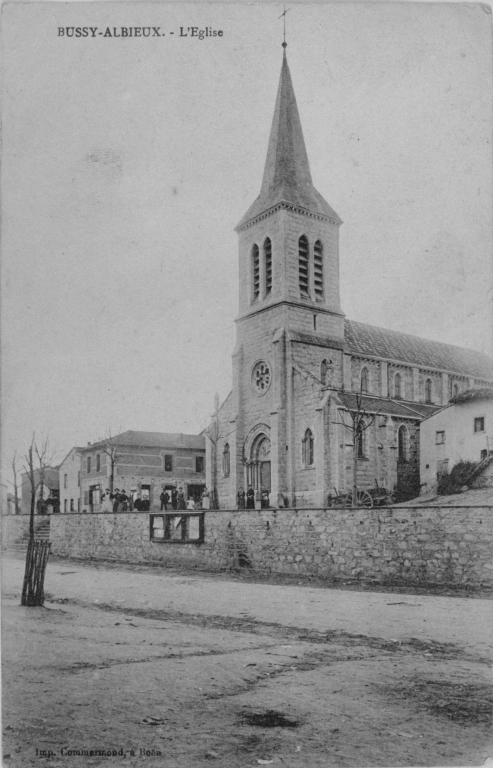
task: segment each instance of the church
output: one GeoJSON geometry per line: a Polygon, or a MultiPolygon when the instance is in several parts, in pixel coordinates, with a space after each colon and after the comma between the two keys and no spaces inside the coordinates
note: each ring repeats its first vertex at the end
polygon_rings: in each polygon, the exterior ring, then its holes
{"type": "Polygon", "coordinates": [[[493,361],[485,354],[346,319],[339,300],[339,229],[343,221],[313,185],[284,43],[281,73],[260,193],[236,227],[239,240],[239,313],[236,319],[236,344],[233,354],[232,390],[221,406],[217,405],[207,440],[207,483],[217,491],[219,508],[236,508],[238,491],[254,490],[257,507],[262,494],[271,507],[326,507],[334,496],[351,492],[355,467],[358,488],[398,490],[402,478],[414,473],[418,478],[420,422],[464,390],[493,384],[493,361]],[[355,438],[354,424],[356,416],[366,422],[355,438]]]}

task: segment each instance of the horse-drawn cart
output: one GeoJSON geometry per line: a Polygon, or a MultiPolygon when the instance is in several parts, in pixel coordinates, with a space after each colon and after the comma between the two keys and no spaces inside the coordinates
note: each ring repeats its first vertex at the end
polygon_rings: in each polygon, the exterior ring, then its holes
{"type": "Polygon", "coordinates": [[[394,498],[392,493],[388,492],[386,488],[379,486],[377,480],[375,480],[375,488],[361,489],[357,491],[356,503],[353,503],[353,493],[340,493],[335,489],[335,496],[330,494],[328,500],[329,507],[341,508],[362,507],[368,508],[384,506],[394,503],[394,498]]]}

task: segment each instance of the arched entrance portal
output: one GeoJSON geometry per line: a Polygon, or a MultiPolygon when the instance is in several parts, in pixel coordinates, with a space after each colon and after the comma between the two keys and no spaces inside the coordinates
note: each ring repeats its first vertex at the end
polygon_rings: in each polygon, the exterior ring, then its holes
{"type": "Polygon", "coordinates": [[[267,490],[270,494],[271,488],[271,471],[270,448],[270,439],[264,434],[260,434],[255,440],[251,449],[250,459],[247,465],[247,485],[250,485],[257,491],[267,490]]]}

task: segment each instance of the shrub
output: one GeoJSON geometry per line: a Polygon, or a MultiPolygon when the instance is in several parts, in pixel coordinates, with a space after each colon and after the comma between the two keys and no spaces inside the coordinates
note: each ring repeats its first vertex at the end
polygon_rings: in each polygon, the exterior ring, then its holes
{"type": "Polygon", "coordinates": [[[460,492],[462,487],[467,484],[467,480],[471,473],[477,466],[477,462],[464,461],[460,461],[452,468],[450,472],[441,474],[438,481],[437,491],[439,495],[451,495],[460,492]]]}

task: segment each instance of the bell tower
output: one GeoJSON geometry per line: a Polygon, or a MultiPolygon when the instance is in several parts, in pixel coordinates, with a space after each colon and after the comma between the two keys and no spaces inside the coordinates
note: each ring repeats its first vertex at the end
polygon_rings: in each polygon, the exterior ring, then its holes
{"type": "Polygon", "coordinates": [[[239,314],[236,319],[237,342],[233,356],[233,387],[230,405],[229,447],[234,450],[236,459],[232,464],[229,485],[230,501],[234,502],[238,488],[253,486],[258,501],[263,492],[269,491],[271,506],[278,506],[284,497],[290,505],[300,499],[296,489],[305,483],[308,503],[321,502],[324,492],[323,475],[326,464],[322,419],[315,411],[320,400],[320,366],[329,362],[342,370],[342,352],[344,333],[344,316],[340,308],[338,235],[341,219],[313,186],[301,124],[286,55],[286,46],[283,42],[283,60],[260,193],[236,227],[239,239],[239,314]],[[311,427],[317,436],[316,449],[321,452],[315,469],[297,481],[299,433],[303,425],[299,415],[304,410],[316,426],[311,427]],[[311,384],[298,395],[295,377],[304,369],[310,370],[311,384]],[[334,348],[334,354],[327,353],[327,347],[334,348]]]}

